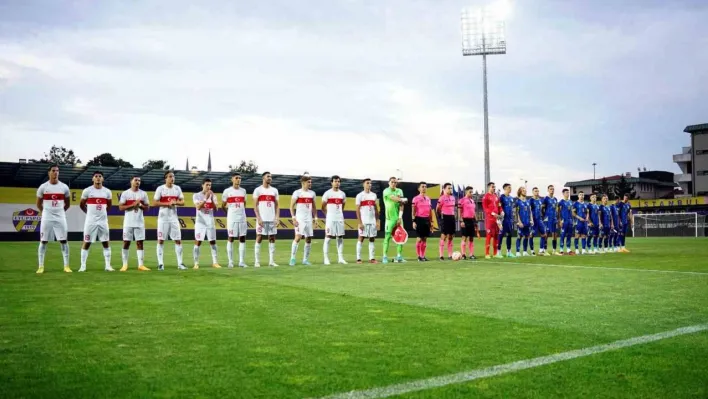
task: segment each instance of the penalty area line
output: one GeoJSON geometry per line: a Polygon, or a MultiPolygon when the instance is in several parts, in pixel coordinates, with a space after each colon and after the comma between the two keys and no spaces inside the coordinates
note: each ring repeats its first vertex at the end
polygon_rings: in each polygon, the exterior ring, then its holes
{"type": "Polygon", "coordinates": [[[576,268],[581,269],[608,270],[623,271],[644,272],[653,273],[676,274],[699,275],[708,276],[708,272],[684,271],[667,270],[647,269],[626,268],[618,267],[589,266],[587,265],[572,265],[550,264],[530,262],[506,261],[483,260],[479,262],[498,264],[523,265],[542,267],[576,268]]]}
{"type": "Polygon", "coordinates": [[[484,368],[397,384],[377,388],[362,390],[357,390],[325,396],[319,399],[362,399],[385,398],[402,394],[452,385],[505,374],[546,365],[624,348],[653,342],[674,337],[701,332],[708,330],[708,323],[706,323],[653,334],[640,336],[595,346],[534,358],[484,368]]]}

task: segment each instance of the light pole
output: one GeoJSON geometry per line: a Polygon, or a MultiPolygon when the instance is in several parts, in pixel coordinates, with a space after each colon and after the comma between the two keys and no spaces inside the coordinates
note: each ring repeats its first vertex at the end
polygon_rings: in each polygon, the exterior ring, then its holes
{"type": "Polygon", "coordinates": [[[504,20],[509,6],[502,0],[497,2],[480,8],[463,8],[461,19],[462,41],[462,50],[463,56],[482,55],[483,73],[483,109],[484,131],[484,154],[485,184],[491,182],[490,173],[489,136],[488,115],[487,72],[487,55],[506,53],[505,29],[504,20]]]}
{"type": "Polygon", "coordinates": [[[594,162],[592,163],[593,167],[593,180],[597,179],[596,178],[596,167],[597,163],[594,162]]]}

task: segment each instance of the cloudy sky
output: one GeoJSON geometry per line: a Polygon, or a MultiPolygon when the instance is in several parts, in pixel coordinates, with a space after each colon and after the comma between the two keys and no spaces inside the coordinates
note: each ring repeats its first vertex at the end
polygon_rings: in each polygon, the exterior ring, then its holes
{"type": "MultiPolygon", "coordinates": [[[[461,56],[460,11],[465,6],[483,3],[473,0],[391,0],[229,1],[1,0],[0,11],[0,160],[40,157],[53,143],[74,149],[84,162],[106,150],[137,165],[149,158],[162,158],[183,169],[186,158],[203,169],[210,148],[216,170],[226,170],[229,164],[246,158],[275,173],[301,173],[386,178],[400,168],[404,179],[483,185],[481,58],[461,56]]],[[[600,176],[635,170],[639,167],[678,171],[670,157],[689,141],[682,129],[688,124],[708,122],[708,3],[704,1],[515,0],[507,25],[508,54],[489,58],[490,121],[492,178],[498,182],[527,180],[533,186],[591,177],[593,161],[600,176]]]]}

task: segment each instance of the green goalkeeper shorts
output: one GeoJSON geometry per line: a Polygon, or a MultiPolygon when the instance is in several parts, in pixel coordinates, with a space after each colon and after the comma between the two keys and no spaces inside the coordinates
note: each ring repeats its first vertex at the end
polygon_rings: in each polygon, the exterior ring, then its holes
{"type": "Polygon", "coordinates": [[[396,227],[397,223],[397,220],[389,221],[391,220],[386,220],[385,225],[385,234],[389,235],[393,233],[393,231],[396,227]]]}

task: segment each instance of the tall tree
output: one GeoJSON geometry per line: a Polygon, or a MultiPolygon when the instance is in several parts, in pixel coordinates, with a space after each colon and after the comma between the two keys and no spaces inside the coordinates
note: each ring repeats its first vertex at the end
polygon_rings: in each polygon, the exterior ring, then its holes
{"type": "Polygon", "coordinates": [[[126,161],[121,158],[116,159],[112,154],[108,153],[104,153],[95,157],[86,164],[86,166],[93,166],[116,167],[123,167],[132,168],[133,166],[131,163],[126,161]]]}
{"type": "Polygon", "coordinates": [[[636,193],[634,189],[634,185],[628,182],[624,175],[623,175],[618,183],[614,187],[614,192],[615,198],[622,198],[626,194],[628,194],[630,199],[636,199],[636,193]]]}
{"type": "Polygon", "coordinates": [[[254,174],[258,172],[258,166],[255,162],[251,160],[247,162],[243,159],[238,166],[229,165],[230,172],[236,172],[250,174],[254,174]]]}
{"type": "Polygon", "coordinates": [[[606,178],[604,177],[603,177],[600,184],[598,185],[593,186],[593,192],[597,193],[600,199],[602,195],[607,195],[609,200],[613,200],[615,197],[613,189],[610,186],[606,178]]]}
{"type": "Polygon", "coordinates": [[[73,150],[70,150],[64,147],[53,145],[50,150],[49,153],[45,153],[43,158],[39,159],[30,159],[29,162],[34,163],[48,163],[62,165],[69,165],[73,166],[81,163],[81,160],[77,158],[73,150]]]}
{"type": "Polygon", "coordinates": [[[163,160],[149,160],[145,162],[144,162],[142,166],[143,168],[148,169],[153,169],[170,170],[171,168],[169,164],[167,164],[167,161],[163,160]]]}

